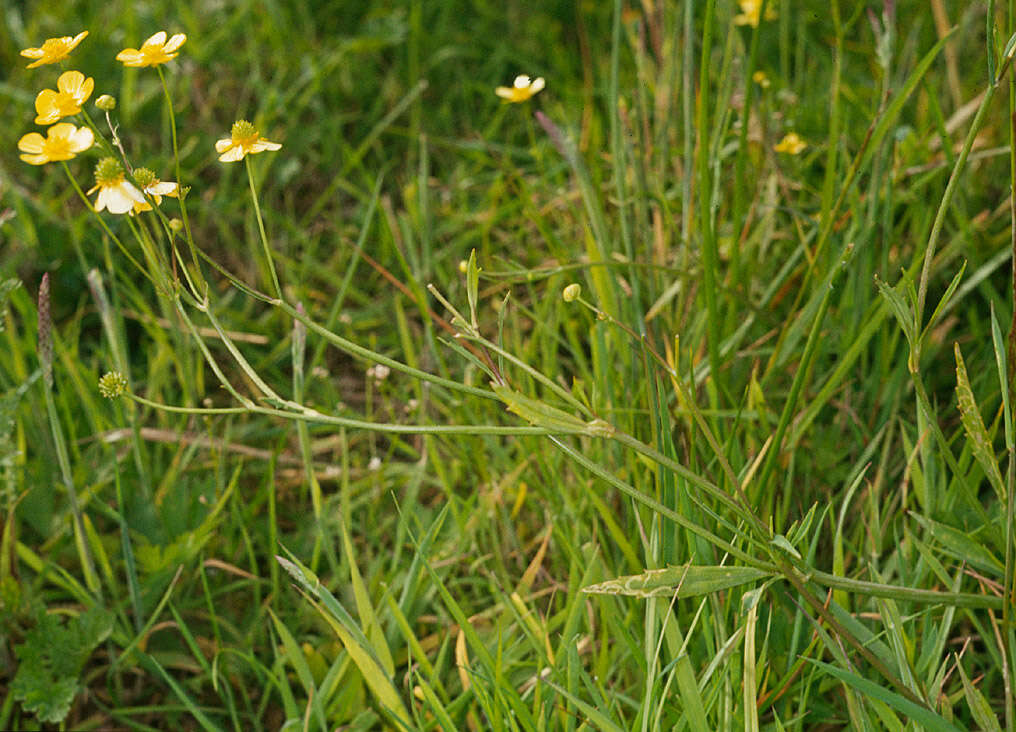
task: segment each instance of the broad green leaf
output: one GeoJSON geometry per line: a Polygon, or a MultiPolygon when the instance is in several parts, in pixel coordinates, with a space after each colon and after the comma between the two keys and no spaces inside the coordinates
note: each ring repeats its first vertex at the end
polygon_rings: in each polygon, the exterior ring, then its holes
{"type": "Polygon", "coordinates": [[[62,722],[68,714],[78,690],[78,680],[82,669],[96,647],[111,635],[115,616],[103,608],[93,607],[80,615],[72,617],[64,625],[57,615],[41,612],[38,617],[36,626],[25,634],[25,640],[14,649],[19,662],[16,674],[10,686],[10,692],[16,700],[20,701],[24,709],[33,713],[41,722],[56,723],[62,722]]]}
{"type": "Polygon", "coordinates": [[[644,598],[659,597],[672,597],[676,594],[678,598],[693,597],[730,588],[771,576],[769,572],[749,567],[705,566],[682,566],[650,570],[637,575],[624,576],[583,588],[583,592],[594,594],[624,595],[644,598]]]}

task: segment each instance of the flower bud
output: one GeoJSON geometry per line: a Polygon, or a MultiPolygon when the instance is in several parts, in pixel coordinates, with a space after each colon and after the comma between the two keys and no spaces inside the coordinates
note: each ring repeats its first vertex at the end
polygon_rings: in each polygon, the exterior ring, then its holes
{"type": "Polygon", "coordinates": [[[577,283],[572,283],[564,288],[562,296],[565,302],[572,302],[578,298],[581,294],[581,286],[577,283]]]}
{"type": "Polygon", "coordinates": [[[99,109],[108,112],[113,110],[117,107],[117,102],[116,98],[108,94],[104,94],[95,99],[95,106],[99,109]]]}

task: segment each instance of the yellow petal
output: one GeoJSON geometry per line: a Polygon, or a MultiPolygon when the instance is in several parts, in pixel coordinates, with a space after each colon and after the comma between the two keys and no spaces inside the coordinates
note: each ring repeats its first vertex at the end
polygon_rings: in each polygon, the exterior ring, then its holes
{"type": "Polygon", "coordinates": [[[67,71],[60,75],[57,86],[60,91],[73,95],[85,82],[85,75],[79,71],[67,71]]]}
{"type": "Polygon", "coordinates": [[[25,135],[18,141],[18,149],[23,152],[36,154],[41,153],[44,143],[44,138],[37,132],[33,132],[25,135]]]}
{"type": "Polygon", "coordinates": [[[216,152],[222,153],[231,148],[234,144],[231,138],[224,138],[216,141],[215,146],[216,152]]]}
{"type": "Polygon", "coordinates": [[[140,66],[144,61],[144,55],[138,49],[128,48],[118,53],[115,59],[122,62],[126,66],[140,66]]]}

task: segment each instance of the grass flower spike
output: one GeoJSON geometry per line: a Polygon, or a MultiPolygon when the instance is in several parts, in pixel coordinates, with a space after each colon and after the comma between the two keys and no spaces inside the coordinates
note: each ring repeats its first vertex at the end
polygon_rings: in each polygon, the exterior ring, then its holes
{"type": "Polygon", "coordinates": [[[512,87],[506,87],[500,86],[495,89],[495,93],[500,97],[511,103],[525,102],[545,87],[545,81],[543,77],[539,77],[531,80],[529,76],[525,75],[518,75],[514,80],[512,87]]]}
{"type": "Polygon", "coordinates": [[[79,153],[89,149],[94,144],[94,136],[90,128],[84,127],[78,128],[70,123],[63,122],[54,125],[47,130],[47,138],[36,132],[26,134],[19,140],[18,148],[22,151],[21,160],[33,165],[40,165],[50,162],[71,160],[79,153]]]}
{"type": "Polygon", "coordinates": [[[20,51],[21,56],[35,60],[25,68],[34,68],[40,66],[59,62],[66,58],[73,49],[88,35],[88,31],[83,31],[74,37],[67,36],[47,39],[40,48],[28,48],[20,51]]]}
{"type": "Polygon", "coordinates": [[[167,40],[167,35],[165,31],[159,31],[145,41],[140,49],[127,48],[117,54],[116,59],[122,62],[127,67],[143,67],[156,66],[167,62],[178,56],[177,51],[186,40],[186,35],[181,33],[175,34],[167,40]]]}
{"type": "Polygon", "coordinates": [[[215,144],[216,152],[220,153],[219,160],[223,162],[236,162],[243,159],[247,154],[259,153],[267,150],[274,151],[281,148],[281,144],[269,141],[261,136],[258,130],[249,122],[245,120],[237,120],[232,127],[230,138],[219,139],[215,144]]]}
{"type": "Polygon", "coordinates": [[[791,132],[784,136],[782,140],[773,147],[775,151],[781,153],[786,153],[792,155],[798,155],[807,147],[807,143],[795,132],[791,132]]]}
{"type": "Polygon", "coordinates": [[[35,101],[37,115],[35,122],[40,125],[49,125],[63,118],[75,115],[81,112],[82,107],[91,95],[94,88],[94,78],[86,77],[80,71],[65,71],[59,78],[57,84],[59,90],[45,89],[38,94],[35,101]]]}
{"type": "MultiPolygon", "coordinates": [[[[762,0],[739,0],[739,5],[742,12],[733,18],[736,25],[748,25],[752,27],[757,27],[762,19],[761,12],[762,0]]],[[[774,20],[778,17],[774,8],[775,0],[770,0],[767,6],[764,19],[768,21],[774,20]]]]}
{"type": "Polygon", "coordinates": [[[99,191],[95,203],[95,211],[99,212],[105,209],[114,214],[133,213],[136,205],[149,206],[140,190],[126,179],[122,165],[115,157],[105,157],[97,165],[95,171],[96,185],[88,191],[89,195],[97,190],[99,191]]]}

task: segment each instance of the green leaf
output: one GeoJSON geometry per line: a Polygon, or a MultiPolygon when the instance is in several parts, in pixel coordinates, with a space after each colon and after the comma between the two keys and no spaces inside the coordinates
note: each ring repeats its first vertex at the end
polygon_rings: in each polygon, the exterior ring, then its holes
{"type": "Polygon", "coordinates": [[[980,730],[984,732],[1001,732],[1001,728],[997,717],[982,693],[972,684],[965,671],[961,662],[957,661],[956,665],[962,681],[965,696],[972,715],[980,730]]]}
{"type": "Polygon", "coordinates": [[[957,381],[956,392],[963,425],[970,442],[972,452],[1000,499],[1004,504],[1006,489],[995,456],[991,441],[982,419],[970,385],[966,369],[958,343],[954,343],[954,352],[956,363],[956,373],[957,381]]]}
{"type": "Polygon", "coordinates": [[[587,429],[587,425],[583,420],[569,413],[538,400],[524,395],[507,386],[492,384],[492,389],[506,406],[509,411],[518,415],[531,424],[556,432],[571,433],[584,433],[587,429]]]}
{"type": "Polygon", "coordinates": [[[954,557],[970,564],[982,571],[988,572],[996,576],[1001,576],[1003,569],[1003,563],[991,553],[984,545],[976,542],[969,533],[926,518],[912,512],[911,517],[921,524],[946,552],[954,557]]]}
{"type": "Polygon", "coordinates": [[[802,558],[799,552],[787,538],[780,534],[777,534],[769,543],[778,547],[787,553],[799,560],[802,558]]]}
{"type": "Polygon", "coordinates": [[[15,647],[15,654],[19,661],[17,672],[11,684],[11,692],[16,700],[20,701],[25,710],[32,712],[41,722],[58,723],[63,721],[70,709],[78,689],[78,679],[82,669],[96,647],[110,635],[113,628],[114,616],[103,608],[93,607],[80,615],[69,619],[66,625],[62,624],[58,616],[43,612],[39,615],[36,626],[25,634],[25,642],[15,647]]]}
{"type": "Polygon", "coordinates": [[[705,566],[680,566],[646,571],[637,575],[624,576],[583,588],[583,592],[594,594],[626,595],[644,598],[659,597],[672,597],[676,594],[678,598],[693,597],[730,588],[758,580],[772,575],[765,571],[749,567],[705,566]]]}
{"type": "Polygon", "coordinates": [[[386,671],[383,662],[378,658],[376,650],[351,615],[311,571],[299,563],[291,553],[291,561],[276,555],[277,560],[302,587],[309,602],[334,631],[362,675],[368,686],[380,703],[390,714],[403,721],[408,720],[410,716],[392,679],[386,671]]]}
{"type": "Polygon", "coordinates": [[[915,319],[911,308],[897,289],[889,285],[876,276],[875,281],[880,293],[886,300],[891,311],[897,319],[912,350],[916,341],[915,319]]]}
{"type": "Polygon", "coordinates": [[[926,707],[920,705],[872,681],[824,662],[806,658],[805,660],[828,673],[867,697],[884,703],[918,723],[925,729],[935,732],[962,732],[960,729],[926,707]]]}

